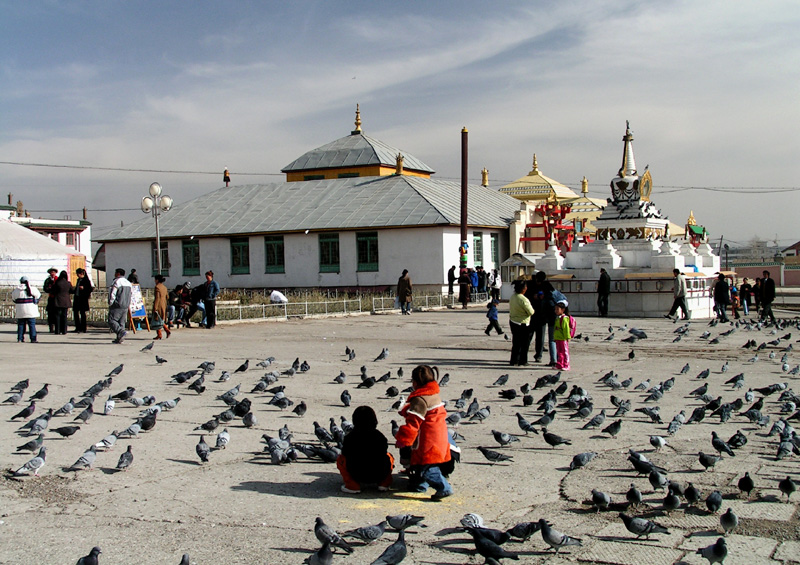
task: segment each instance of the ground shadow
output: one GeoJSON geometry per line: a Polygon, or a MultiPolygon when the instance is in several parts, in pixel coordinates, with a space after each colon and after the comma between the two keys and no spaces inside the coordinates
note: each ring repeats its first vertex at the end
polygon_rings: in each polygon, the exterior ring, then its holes
{"type": "Polygon", "coordinates": [[[335,472],[311,472],[303,474],[310,477],[317,477],[307,482],[285,482],[277,483],[265,481],[245,481],[230,488],[235,491],[245,491],[297,498],[322,499],[340,495],[339,487],[341,480],[339,473],[335,472]]]}

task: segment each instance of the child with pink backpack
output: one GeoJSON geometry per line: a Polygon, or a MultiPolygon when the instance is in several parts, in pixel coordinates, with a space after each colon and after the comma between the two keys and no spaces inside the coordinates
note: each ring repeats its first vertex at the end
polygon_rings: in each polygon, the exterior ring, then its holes
{"type": "Polygon", "coordinates": [[[575,334],[577,328],[577,324],[574,318],[569,315],[568,300],[561,300],[555,304],[555,313],[554,338],[557,356],[555,368],[559,370],[570,370],[569,349],[569,341],[575,334]]]}

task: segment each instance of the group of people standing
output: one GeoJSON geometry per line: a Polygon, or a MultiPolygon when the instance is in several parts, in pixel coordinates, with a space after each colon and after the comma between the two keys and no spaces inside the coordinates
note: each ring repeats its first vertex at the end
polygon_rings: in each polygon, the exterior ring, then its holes
{"type": "Polygon", "coordinates": [[[512,366],[527,366],[529,349],[532,341],[534,342],[534,362],[540,363],[543,357],[545,338],[547,338],[549,359],[548,366],[554,367],[560,370],[570,370],[568,343],[574,332],[574,319],[569,315],[568,302],[564,296],[551,285],[545,272],[539,270],[531,280],[517,280],[513,282],[514,293],[509,301],[509,315],[512,338],[512,345],[510,362],[512,366]]]}
{"type": "Polygon", "coordinates": [[[456,266],[452,265],[447,274],[448,286],[448,295],[454,295],[454,285],[458,283],[459,289],[459,294],[458,301],[462,304],[462,308],[466,309],[469,302],[474,300],[477,293],[489,293],[492,300],[499,300],[502,283],[501,276],[497,269],[486,271],[482,266],[478,266],[474,269],[470,268],[461,268],[457,277],[456,272],[456,266]]]}

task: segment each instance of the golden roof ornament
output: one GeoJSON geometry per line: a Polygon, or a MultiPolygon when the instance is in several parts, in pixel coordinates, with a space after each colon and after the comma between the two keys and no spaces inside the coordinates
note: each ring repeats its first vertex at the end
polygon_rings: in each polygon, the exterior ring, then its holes
{"type": "Polygon", "coordinates": [[[403,168],[404,158],[402,154],[398,153],[396,157],[396,174],[398,175],[402,175],[403,173],[403,168]]]}
{"type": "Polygon", "coordinates": [[[481,172],[481,179],[482,177],[481,185],[485,187],[488,187],[489,183],[489,170],[484,167],[481,172]]]}
{"type": "Polygon", "coordinates": [[[697,225],[695,218],[693,214],[693,211],[690,211],[690,213],[689,217],[687,221],[687,225],[697,225]]]}
{"type": "Polygon", "coordinates": [[[586,177],[584,176],[581,182],[581,191],[584,195],[588,194],[588,181],[586,177]]]}
{"type": "Polygon", "coordinates": [[[357,103],[355,123],[355,129],[350,133],[353,134],[359,134],[362,132],[361,125],[362,124],[360,116],[360,108],[358,103],[357,103]]]}
{"type": "Polygon", "coordinates": [[[537,175],[539,174],[538,163],[536,154],[533,154],[533,165],[532,163],[533,168],[529,174],[530,175],[537,175]]]}

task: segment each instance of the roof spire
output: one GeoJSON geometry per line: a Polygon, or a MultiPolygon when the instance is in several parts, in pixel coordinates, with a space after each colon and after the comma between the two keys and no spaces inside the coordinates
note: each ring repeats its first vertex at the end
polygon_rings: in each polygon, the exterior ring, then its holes
{"type": "Polygon", "coordinates": [[[529,175],[538,175],[539,173],[537,158],[536,154],[534,152],[533,157],[533,165],[532,163],[533,168],[529,175]]]}
{"type": "Polygon", "coordinates": [[[622,166],[618,174],[619,177],[632,176],[636,176],[636,168],[634,154],[632,146],[633,136],[629,126],[629,121],[626,121],[626,132],[623,138],[624,144],[624,148],[622,166]]]}
{"type": "Polygon", "coordinates": [[[358,103],[357,103],[355,123],[355,128],[352,132],[351,130],[351,135],[360,134],[361,134],[362,130],[361,129],[361,125],[360,108],[358,103]]]}
{"type": "Polygon", "coordinates": [[[584,195],[588,194],[588,181],[586,177],[584,176],[581,182],[581,191],[584,195]]]}

